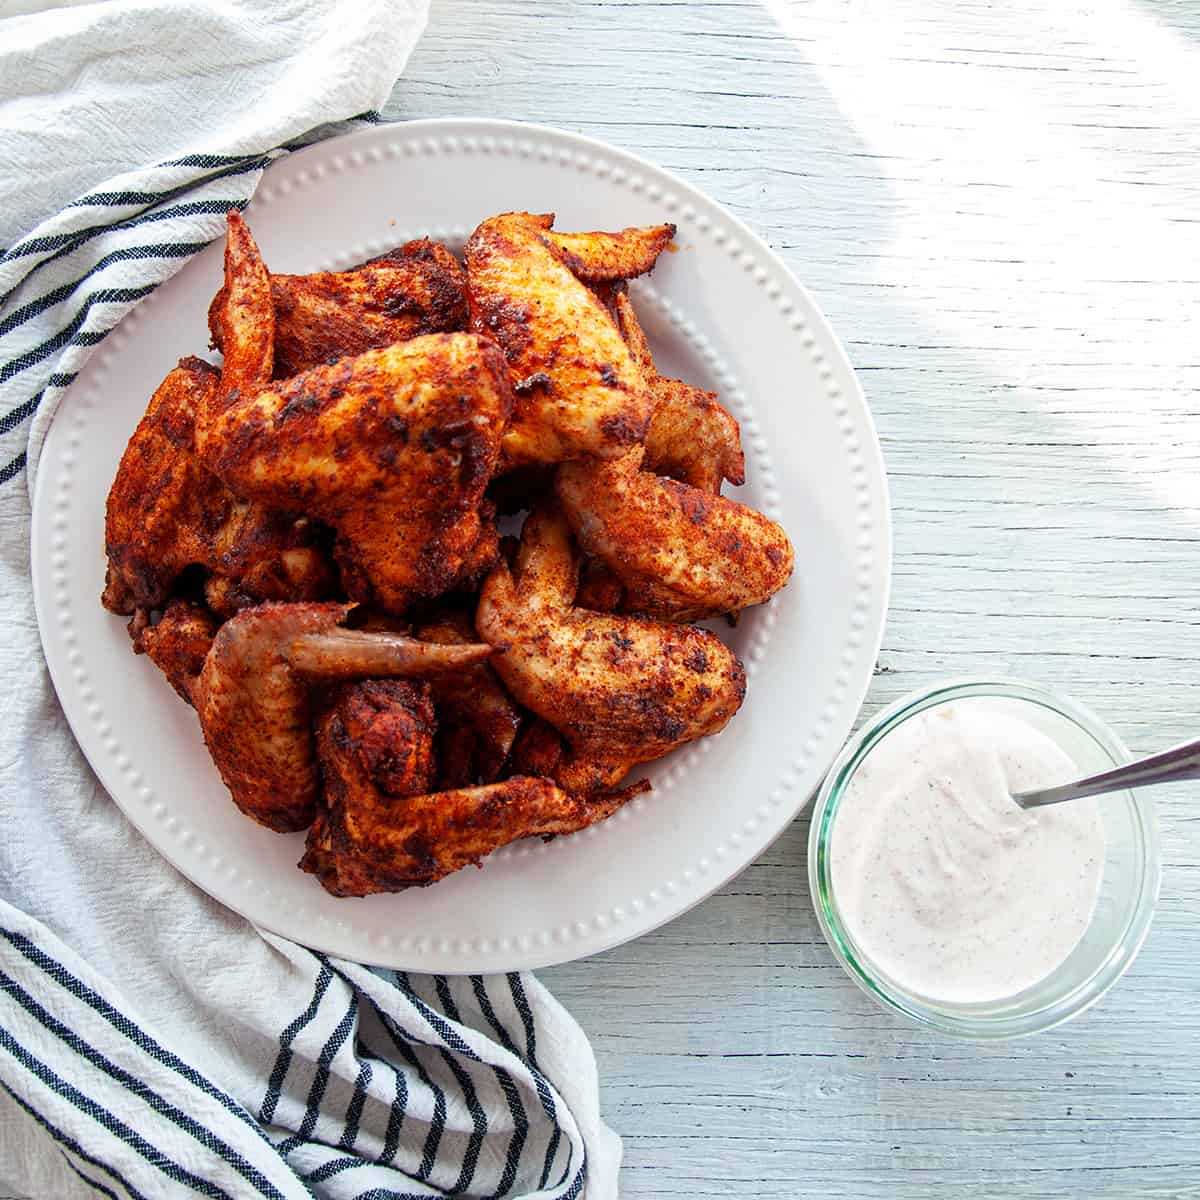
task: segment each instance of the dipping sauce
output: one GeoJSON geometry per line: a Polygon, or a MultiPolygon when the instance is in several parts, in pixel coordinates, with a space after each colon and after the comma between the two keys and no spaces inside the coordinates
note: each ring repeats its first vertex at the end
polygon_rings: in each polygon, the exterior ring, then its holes
{"type": "Polygon", "coordinates": [[[1083,774],[1065,751],[1038,729],[991,700],[949,702],[919,713],[892,729],[858,767],[841,797],[830,844],[831,887],[846,928],[865,954],[900,986],[930,1000],[957,1003],[993,1001],[1015,995],[1053,972],[1070,954],[1087,929],[1096,903],[1104,861],[1104,832],[1096,800],[1084,799],[1027,811],[1016,805],[1009,792],[1066,782],[1083,774]]]}

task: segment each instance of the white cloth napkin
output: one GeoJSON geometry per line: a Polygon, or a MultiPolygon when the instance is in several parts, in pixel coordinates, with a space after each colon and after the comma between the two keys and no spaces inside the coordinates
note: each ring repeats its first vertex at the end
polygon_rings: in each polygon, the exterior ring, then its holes
{"type": "Polygon", "coordinates": [[[615,1197],[621,1144],[600,1120],[594,1057],[579,1027],[529,974],[447,979],[369,970],[263,934],[192,887],[144,843],[94,779],[65,725],[41,658],[28,576],[29,496],[25,483],[56,402],[94,346],[128,309],[223,229],[223,212],[248,200],[268,159],[351,118],[373,120],[425,23],[424,0],[207,0],[110,0],[0,21],[0,612],[0,754],[4,818],[0,849],[0,1190],[32,1197],[322,1197],[388,1200],[429,1195],[615,1197]]]}

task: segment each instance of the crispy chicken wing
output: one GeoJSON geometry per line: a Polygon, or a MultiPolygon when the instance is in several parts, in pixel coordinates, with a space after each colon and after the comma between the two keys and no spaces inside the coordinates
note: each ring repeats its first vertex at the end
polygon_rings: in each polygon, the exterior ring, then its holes
{"type": "Polygon", "coordinates": [[[319,784],[312,729],[309,685],[311,681],[384,676],[419,676],[467,667],[492,653],[487,646],[438,646],[398,635],[340,628],[352,605],[330,604],[266,604],[243,612],[220,627],[191,693],[211,756],[240,810],[278,832],[303,829],[312,821],[319,784]]]}
{"type": "Polygon", "coordinates": [[[226,363],[217,399],[206,406],[198,441],[205,463],[235,491],[267,504],[310,513],[337,529],[336,553],[347,594],[391,612],[402,612],[413,599],[436,596],[484,568],[495,552],[496,534],[482,503],[511,410],[512,396],[503,356],[489,340],[467,333],[428,335],[340,360],[267,387],[262,380],[262,336],[256,327],[245,331],[242,313],[256,311],[260,322],[271,323],[269,288],[257,249],[245,228],[231,219],[226,255],[226,306],[219,318],[225,333],[226,363]]]}
{"type": "Polygon", "coordinates": [[[629,297],[619,292],[613,301],[619,327],[646,380],[655,404],[646,440],[642,469],[672,477],[704,491],[719,495],[724,478],[737,486],[745,482],[745,463],[737,420],[719,403],[715,394],[658,374],[650,349],[629,297]]]}
{"type": "Polygon", "coordinates": [[[217,371],[202,360],[186,357],[159,385],[125,450],[107,499],[106,524],[107,577],[102,602],[109,610],[123,615],[160,606],[180,573],[188,564],[208,558],[207,529],[226,520],[233,499],[220,482],[203,470],[192,456],[196,412],[217,383],[217,371]]]}
{"type": "Polygon", "coordinates": [[[196,416],[217,388],[217,371],[199,359],[187,358],[167,376],[154,395],[126,449],[108,497],[106,519],[107,579],[102,601],[113,613],[128,614],[162,607],[180,573],[194,564],[207,570],[206,594],[211,607],[223,616],[266,599],[316,600],[331,595],[337,584],[333,565],[319,544],[320,530],[305,517],[294,518],[239,498],[199,463],[195,453],[196,416]]]}
{"type": "Polygon", "coordinates": [[[429,682],[398,679],[375,679],[339,686],[326,711],[326,717],[336,714],[347,746],[351,747],[358,765],[382,795],[389,797],[404,797],[431,792],[437,772],[434,750],[434,739],[438,721],[429,682]]]}
{"type": "MultiPolygon", "coordinates": [[[[300,275],[271,274],[270,287],[274,316],[274,376],[282,379],[317,365],[425,334],[466,330],[468,317],[466,275],[447,247],[423,237],[351,270],[300,275]]],[[[228,295],[224,287],[216,294],[208,313],[213,346],[221,350],[224,341],[221,316],[228,295]]]]}
{"type": "Polygon", "coordinates": [[[511,427],[504,438],[505,465],[559,462],[584,455],[606,458],[618,456],[644,439],[651,413],[651,400],[641,376],[604,303],[575,275],[578,270],[590,279],[607,279],[648,270],[675,230],[669,225],[614,234],[552,234],[552,217],[510,212],[484,221],[468,241],[465,253],[473,328],[495,339],[504,348],[518,397],[511,427]]]}
{"type": "Polygon", "coordinates": [[[555,490],[583,550],[605,562],[625,586],[624,608],[672,620],[688,620],[734,612],[765,601],[787,582],[793,567],[793,548],[781,526],[755,510],[726,498],[641,470],[635,453],[615,463],[597,464],[573,463],[560,466],[555,490]]]}
{"type": "Polygon", "coordinates": [[[354,896],[428,885],[521,837],[570,833],[606,817],[628,798],[628,792],[587,799],[572,798],[546,779],[515,777],[499,783],[427,794],[420,793],[420,772],[407,769],[407,763],[426,760],[433,744],[432,709],[427,698],[409,684],[370,682],[345,687],[319,724],[317,744],[325,787],[325,802],[312,827],[301,866],[335,896],[354,896]]]}
{"type": "Polygon", "coordinates": [[[321,518],[338,532],[335,552],[349,596],[399,614],[416,598],[436,597],[482,567],[495,553],[495,530],[482,507],[483,494],[495,464],[511,401],[502,360],[494,345],[471,334],[445,334],[419,338],[313,370],[233,402],[213,423],[205,447],[208,464],[231,486],[270,505],[290,505],[321,518]]]}
{"type": "Polygon", "coordinates": [[[543,507],[527,518],[513,572],[502,561],[485,581],[475,622],[481,638],[498,648],[490,663],[518,701],[561,731],[571,747],[555,778],[572,793],[612,787],[632,766],[658,758],[685,742],[721,730],[740,706],[745,692],[745,672],[734,654],[714,635],[698,628],[624,616],[610,616],[572,607],[577,585],[577,566],[567,524],[562,515],[543,507]]]}

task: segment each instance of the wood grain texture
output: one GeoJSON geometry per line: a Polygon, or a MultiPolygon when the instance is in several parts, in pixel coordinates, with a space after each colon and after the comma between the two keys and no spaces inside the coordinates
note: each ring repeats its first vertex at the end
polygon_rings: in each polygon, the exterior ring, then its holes
{"type": "MultiPolygon", "coordinates": [[[[1015,672],[1067,690],[1110,720],[1136,751],[1163,747],[1200,729],[1200,348],[1200,10],[1190,3],[903,0],[814,3],[539,3],[437,0],[431,25],[392,101],[396,116],[498,115],[544,122],[602,137],[654,159],[722,201],[767,239],[811,290],[849,348],[876,417],[889,470],[895,518],[895,580],[881,664],[865,713],[945,674],[1015,672]]],[[[861,996],[832,960],[815,923],[804,871],[807,822],[799,821],[755,865],[686,917],[632,945],[542,975],[595,1040],[607,1117],[626,1140],[626,1197],[914,1197],[927,1195],[1200,1197],[1199,830],[1195,787],[1158,792],[1166,868],[1160,913],[1142,957],[1101,1006],[1056,1033],[999,1047],[961,1044],[902,1025],[861,996]]]]}
{"type": "MultiPolygon", "coordinates": [[[[1107,718],[1137,751],[1162,747],[1200,730],[1200,336],[1200,9],[1190,0],[1007,0],[831,0],[804,4],[706,0],[616,3],[435,0],[430,27],[388,107],[392,117],[496,115],[542,122],[602,137],[654,159],[722,201],[772,243],[812,292],[847,345],[874,411],[889,468],[895,520],[895,583],[881,665],[865,713],[945,674],[1012,672],[1065,689],[1107,718]]],[[[1200,828],[1195,787],[1157,792],[1165,861],[1161,910],[1142,957],[1104,1003],[1065,1028],[1025,1042],[979,1047],[920,1032],[871,1006],[834,964],[815,924],[804,871],[807,822],[799,820],[755,865],[690,914],[634,944],[542,975],[595,1041],[607,1118],[625,1139],[624,1197],[911,1197],[933,1194],[1020,1197],[1200,1197],[1200,828]]]]}

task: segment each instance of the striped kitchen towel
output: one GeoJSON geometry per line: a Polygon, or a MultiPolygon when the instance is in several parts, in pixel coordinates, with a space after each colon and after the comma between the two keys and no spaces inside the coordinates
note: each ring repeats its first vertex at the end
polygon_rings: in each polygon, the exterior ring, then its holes
{"type": "Polygon", "coordinates": [[[378,970],[320,955],[257,930],[195,889],[142,841],[99,786],[71,738],[40,657],[28,572],[30,493],[41,438],[62,392],[122,315],[222,231],[226,210],[246,205],[269,159],[355,119],[374,121],[425,22],[425,0],[207,0],[110,0],[0,21],[0,612],[0,747],[4,824],[0,847],[0,1194],[27,1197],[353,1197],[370,1200],[449,1195],[606,1199],[615,1195],[621,1144],[600,1120],[594,1057],[580,1028],[531,975],[444,979],[378,970]]]}

